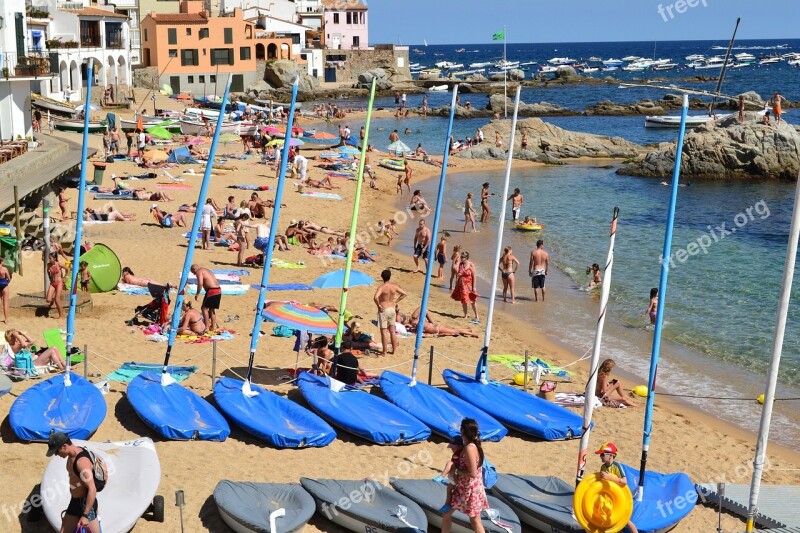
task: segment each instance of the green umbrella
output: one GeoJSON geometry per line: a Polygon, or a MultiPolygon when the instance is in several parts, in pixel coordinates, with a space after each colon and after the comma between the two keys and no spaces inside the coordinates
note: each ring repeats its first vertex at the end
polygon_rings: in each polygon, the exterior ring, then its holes
{"type": "Polygon", "coordinates": [[[167,140],[172,139],[172,135],[165,127],[158,125],[146,128],[145,131],[152,136],[161,139],[167,140]]]}

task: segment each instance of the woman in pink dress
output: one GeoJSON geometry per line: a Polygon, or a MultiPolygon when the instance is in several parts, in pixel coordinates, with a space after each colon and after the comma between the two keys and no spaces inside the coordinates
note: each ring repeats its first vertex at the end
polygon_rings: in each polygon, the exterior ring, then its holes
{"type": "Polygon", "coordinates": [[[461,425],[461,434],[464,445],[458,464],[452,473],[456,481],[452,492],[451,503],[451,508],[442,515],[441,533],[450,533],[453,512],[460,511],[469,517],[472,528],[475,533],[485,533],[481,518],[481,511],[490,509],[483,484],[482,469],[484,455],[480,441],[478,423],[472,418],[463,418],[461,425]]]}
{"type": "Polygon", "coordinates": [[[468,306],[471,305],[474,315],[472,323],[480,324],[476,303],[478,295],[476,288],[476,275],[474,265],[469,260],[469,252],[463,251],[460,258],[455,288],[451,294],[451,298],[462,303],[464,318],[468,318],[468,306]]]}

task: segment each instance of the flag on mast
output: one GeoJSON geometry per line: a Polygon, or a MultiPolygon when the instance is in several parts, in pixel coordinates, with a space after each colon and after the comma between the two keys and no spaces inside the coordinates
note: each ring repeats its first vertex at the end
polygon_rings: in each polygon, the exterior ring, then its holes
{"type": "Polygon", "coordinates": [[[493,34],[492,39],[494,41],[504,40],[505,38],[505,30],[500,31],[493,34]]]}

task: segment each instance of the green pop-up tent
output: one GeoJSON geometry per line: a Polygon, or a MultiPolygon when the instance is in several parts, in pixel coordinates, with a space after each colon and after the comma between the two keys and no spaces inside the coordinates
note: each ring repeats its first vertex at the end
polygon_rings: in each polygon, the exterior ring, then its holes
{"type": "MultiPolygon", "coordinates": [[[[86,261],[91,274],[90,293],[97,293],[108,292],[115,289],[121,278],[121,264],[117,256],[110,248],[103,244],[95,244],[91,249],[80,256],[80,262],[86,261]]],[[[67,276],[67,287],[70,288],[71,276],[67,276]]]]}

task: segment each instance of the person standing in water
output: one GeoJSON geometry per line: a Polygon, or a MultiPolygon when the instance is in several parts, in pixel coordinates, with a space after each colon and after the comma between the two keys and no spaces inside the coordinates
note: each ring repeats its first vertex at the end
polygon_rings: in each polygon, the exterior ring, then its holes
{"type": "Polygon", "coordinates": [[[524,202],[524,197],[521,193],[519,188],[515,188],[513,193],[508,197],[507,201],[512,201],[512,218],[513,222],[517,222],[520,214],[521,208],[524,202]]]}
{"type": "Polygon", "coordinates": [[[515,298],[515,273],[521,263],[517,259],[512,252],[512,247],[509,246],[505,247],[503,255],[500,259],[498,267],[500,269],[503,286],[503,301],[507,303],[507,292],[510,292],[512,305],[516,303],[515,298]]]}
{"type": "Polygon", "coordinates": [[[657,315],[658,297],[658,288],[652,288],[650,291],[650,299],[647,310],[646,309],[645,314],[649,316],[650,321],[650,325],[655,325],[657,315]]]}
{"type": "Polygon", "coordinates": [[[538,303],[538,291],[541,291],[541,297],[543,302],[545,299],[545,280],[549,270],[549,254],[543,248],[543,239],[537,241],[535,250],[531,252],[529,264],[529,274],[532,279],[532,286],[534,290],[534,300],[538,303]]]}
{"type": "Polygon", "coordinates": [[[476,232],[475,220],[474,216],[476,212],[472,205],[473,192],[469,192],[465,201],[464,208],[465,223],[464,225],[463,232],[466,233],[467,224],[471,223],[472,227],[472,232],[476,232]]]}
{"type": "Polygon", "coordinates": [[[481,205],[482,211],[480,219],[480,223],[487,223],[491,212],[488,202],[489,197],[494,195],[494,193],[489,193],[488,190],[490,185],[488,181],[482,184],[481,197],[481,205]]]}

